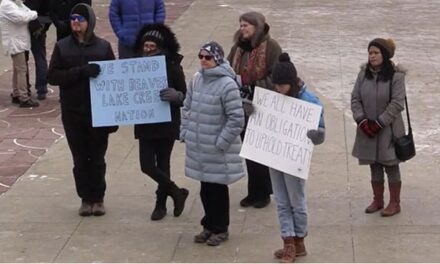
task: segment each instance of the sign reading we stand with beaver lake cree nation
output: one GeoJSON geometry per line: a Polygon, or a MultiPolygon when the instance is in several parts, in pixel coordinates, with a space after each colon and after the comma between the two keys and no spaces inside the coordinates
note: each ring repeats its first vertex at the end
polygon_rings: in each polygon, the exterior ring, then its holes
{"type": "Polygon", "coordinates": [[[304,179],[308,178],[309,171],[313,148],[313,144],[306,135],[308,130],[318,128],[322,107],[308,102],[274,92],[260,87],[256,87],[253,100],[254,112],[250,115],[241,151],[240,156],[268,166],[278,170],[304,179]]]}
{"type": "Polygon", "coordinates": [[[167,122],[171,121],[170,106],[168,102],[161,101],[159,95],[159,91],[168,87],[167,78],[165,56],[155,56],[153,57],[147,57],[106,61],[89,62],[95,63],[100,65],[101,71],[97,78],[90,78],[90,84],[92,116],[92,123],[93,127],[109,126],[114,125],[123,125],[167,122]]]}

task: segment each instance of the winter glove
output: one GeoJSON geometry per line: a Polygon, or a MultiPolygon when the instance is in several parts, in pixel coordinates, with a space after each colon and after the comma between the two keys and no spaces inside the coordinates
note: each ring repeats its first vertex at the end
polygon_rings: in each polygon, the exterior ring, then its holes
{"type": "Polygon", "coordinates": [[[317,129],[308,130],[307,133],[307,137],[311,140],[314,145],[318,145],[323,143],[325,139],[325,128],[320,127],[316,130],[317,129]]]}
{"type": "Polygon", "coordinates": [[[243,111],[244,109],[245,116],[249,116],[253,113],[254,109],[253,104],[252,106],[252,101],[251,101],[248,99],[242,99],[243,111]]]}
{"type": "Polygon", "coordinates": [[[182,104],[182,103],[184,99],[183,93],[173,88],[165,88],[160,91],[160,99],[163,101],[167,101],[173,104],[178,104],[176,105],[182,104]]]}
{"type": "Polygon", "coordinates": [[[358,125],[361,130],[370,138],[374,137],[374,135],[371,130],[368,123],[369,123],[367,119],[363,119],[359,124],[360,125],[358,125]]]}
{"type": "Polygon", "coordinates": [[[94,78],[98,76],[101,71],[100,67],[99,65],[95,63],[91,63],[91,64],[84,65],[81,70],[81,72],[84,76],[89,77],[90,77],[94,78]]]}
{"type": "Polygon", "coordinates": [[[374,120],[376,121],[370,120],[368,120],[368,125],[371,132],[373,136],[376,136],[382,128],[383,126],[378,122],[380,121],[374,120]]]}

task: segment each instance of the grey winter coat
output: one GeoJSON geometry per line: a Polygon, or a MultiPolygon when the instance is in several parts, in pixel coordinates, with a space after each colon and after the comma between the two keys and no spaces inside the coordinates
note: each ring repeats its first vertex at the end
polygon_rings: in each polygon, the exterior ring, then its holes
{"type": "Polygon", "coordinates": [[[384,126],[374,138],[368,138],[358,126],[357,130],[352,155],[359,159],[359,164],[370,164],[377,162],[386,165],[395,165],[400,162],[395,155],[395,150],[392,141],[392,135],[399,137],[405,135],[405,130],[401,112],[404,108],[404,100],[406,95],[405,86],[405,70],[397,66],[392,81],[392,87],[390,93],[390,81],[385,82],[377,79],[377,74],[370,80],[365,77],[365,69],[366,65],[362,66],[351,95],[351,108],[354,120],[358,123],[364,119],[377,120],[384,126]]]}
{"type": "Polygon", "coordinates": [[[244,114],[238,86],[234,80],[235,73],[226,61],[217,67],[200,71],[196,73],[190,83],[182,111],[181,140],[185,140],[186,146],[185,175],[200,181],[223,184],[231,184],[244,176],[244,171],[242,159],[239,155],[241,147],[241,140],[239,136],[244,126],[244,114]]]}

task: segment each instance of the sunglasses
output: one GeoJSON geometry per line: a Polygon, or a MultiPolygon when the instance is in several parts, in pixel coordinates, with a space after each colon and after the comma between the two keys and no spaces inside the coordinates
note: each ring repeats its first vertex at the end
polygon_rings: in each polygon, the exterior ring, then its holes
{"type": "Polygon", "coordinates": [[[70,18],[71,21],[73,21],[77,20],[78,22],[82,22],[86,21],[86,18],[84,16],[78,15],[71,15],[70,18]]]}
{"type": "Polygon", "coordinates": [[[199,54],[198,57],[201,61],[203,58],[208,61],[212,60],[213,58],[213,56],[209,55],[205,55],[199,54]]]}

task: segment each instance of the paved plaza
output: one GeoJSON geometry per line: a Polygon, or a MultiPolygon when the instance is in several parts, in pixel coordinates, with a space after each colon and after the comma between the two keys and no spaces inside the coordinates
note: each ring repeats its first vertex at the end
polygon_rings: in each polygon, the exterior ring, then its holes
{"type": "MultiPolygon", "coordinates": [[[[176,33],[182,47],[183,66],[188,81],[198,68],[198,53],[200,45],[209,40],[216,40],[229,51],[240,14],[251,10],[263,13],[271,27],[271,34],[290,55],[301,76],[324,103],[327,137],[325,143],[315,148],[307,188],[310,227],[306,243],[308,256],[297,258],[297,262],[440,262],[440,161],[440,91],[440,2],[436,0],[332,0],[167,0],[167,22],[176,33]],[[378,213],[366,215],[363,211],[372,197],[368,167],[358,165],[351,153],[355,132],[349,105],[351,91],[361,64],[367,61],[367,42],[376,37],[393,38],[397,46],[394,61],[407,67],[406,86],[418,156],[401,166],[402,178],[401,213],[389,218],[383,218],[378,213]]],[[[122,126],[117,133],[111,135],[107,155],[107,168],[106,216],[81,218],[77,213],[80,202],[76,194],[72,173],[72,161],[61,122],[57,87],[51,87],[49,98],[36,109],[21,109],[10,102],[11,59],[1,55],[0,65],[0,262],[277,262],[271,253],[282,245],[274,198],[269,206],[263,209],[241,208],[238,203],[246,194],[246,178],[230,186],[231,220],[229,241],[216,248],[193,243],[193,236],[201,230],[200,221],[203,211],[199,195],[200,183],[184,176],[184,144],[176,142],[172,157],[172,178],[181,186],[189,189],[190,193],[184,213],[178,218],[172,216],[172,201],[168,199],[168,215],[160,222],[150,221],[149,217],[155,203],[155,182],[141,173],[138,158],[138,142],[134,139],[133,126],[122,126]]],[[[117,52],[116,40],[107,18],[109,0],[93,0],[98,19],[96,34],[110,41],[117,52]]],[[[52,51],[55,35],[52,27],[48,39],[48,57],[52,51]]],[[[31,62],[32,75],[35,68],[31,62]]]]}

